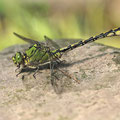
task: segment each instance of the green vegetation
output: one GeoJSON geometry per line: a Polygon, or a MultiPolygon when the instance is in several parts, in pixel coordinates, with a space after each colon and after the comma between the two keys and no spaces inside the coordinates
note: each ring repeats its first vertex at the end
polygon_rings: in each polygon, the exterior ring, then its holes
{"type": "MultiPolygon", "coordinates": [[[[21,40],[20,40],[13,35],[13,32],[16,32],[21,34],[21,35],[30,37],[37,40],[43,40],[43,36],[46,35],[51,38],[55,39],[68,38],[87,38],[91,36],[95,35],[106,30],[106,31],[110,29],[115,27],[119,27],[117,23],[109,21],[110,15],[107,14],[106,7],[106,3],[104,2],[98,3],[100,2],[95,2],[94,4],[91,2],[87,2],[83,4],[78,4],[73,3],[73,5],[69,2],[65,4],[61,3],[61,5],[58,5],[59,3],[40,1],[42,2],[31,0],[31,2],[22,0],[21,1],[15,0],[0,0],[0,50],[9,46],[16,44],[21,44],[25,43],[21,40]]],[[[106,39],[98,41],[111,46],[120,47],[120,41],[118,37],[115,39],[113,38],[109,40],[109,43],[106,39]]]]}

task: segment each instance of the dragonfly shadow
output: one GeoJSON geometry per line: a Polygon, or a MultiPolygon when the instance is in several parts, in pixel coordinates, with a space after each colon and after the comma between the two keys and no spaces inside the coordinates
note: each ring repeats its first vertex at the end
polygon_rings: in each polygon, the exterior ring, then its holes
{"type": "Polygon", "coordinates": [[[22,69],[21,72],[21,73],[28,72],[34,73],[37,69],[40,70],[49,69],[49,62],[48,64],[42,65],[39,66],[39,68],[35,67],[37,68],[33,68],[27,67],[22,69]]]}
{"type": "Polygon", "coordinates": [[[120,52],[118,51],[112,51],[114,52],[103,53],[95,56],[89,57],[88,57],[84,59],[79,60],[68,64],[65,64],[63,65],[67,67],[75,64],[83,63],[87,61],[92,59],[99,58],[108,54],[112,54],[110,55],[115,54],[120,54],[120,52]]]}
{"type": "MultiPolygon", "coordinates": [[[[58,94],[62,94],[60,93],[67,92],[69,90],[73,90],[72,87],[73,89],[75,85],[74,84],[72,81],[72,77],[71,79],[63,74],[60,70],[59,72],[59,69],[66,73],[69,73],[69,71],[68,71],[64,68],[75,65],[76,64],[80,64],[92,59],[99,58],[108,54],[118,54],[118,53],[120,54],[119,52],[110,52],[112,53],[108,52],[110,53],[105,53],[89,57],[87,57],[87,58],[72,62],[72,63],[67,62],[63,62],[59,63],[55,62],[53,63],[54,65],[54,74],[56,74],[51,77],[53,79],[53,83],[52,85],[54,89],[54,91],[58,94]]],[[[27,73],[23,75],[22,78],[23,82],[26,87],[26,89],[30,89],[36,85],[37,84],[39,83],[33,80],[35,79],[30,79],[28,79],[32,77],[31,76],[26,78],[26,76],[31,74],[33,75],[35,71],[36,73],[37,68],[24,68],[23,70],[22,68],[22,73],[27,73]],[[31,80],[31,82],[29,81],[31,80]]],[[[50,67],[50,65],[48,62],[47,64],[41,65],[40,64],[38,73],[42,72],[42,70],[46,70],[48,69],[49,71],[50,67]]],[[[43,83],[45,82],[41,83],[44,85],[45,83],[45,88],[47,84],[51,82],[47,82],[43,83]]],[[[46,73],[41,76],[44,76],[45,74],[45,78],[48,77],[47,74],[49,72],[46,73]]],[[[49,88],[50,87],[46,88],[49,89],[49,88]]]]}
{"type": "Polygon", "coordinates": [[[79,60],[71,63],[71,65],[78,64],[79,63],[83,63],[89,60],[101,57],[106,55],[107,54],[109,53],[102,53],[104,54],[95,55],[97,56],[88,57],[84,59],[79,60]]]}
{"type": "Polygon", "coordinates": [[[79,60],[76,61],[71,63],[63,63],[59,66],[62,67],[67,67],[71,66],[75,64],[83,63],[89,60],[97,58],[104,56],[108,54],[113,54],[117,52],[112,52],[110,53],[103,53],[95,56],[89,57],[79,60]]]}
{"type": "MultiPolygon", "coordinates": [[[[53,62],[54,66],[54,70],[55,69],[59,68],[57,67],[61,68],[68,67],[76,64],[83,63],[87,61],[92,59],[99,58],[108,54],[116,54],[120,53],[118,52],[113,51],[115,52],[103,53],[95,56],[84,58],[86,59],[82,59],[71,63],[66,62],[62,62],[58,63],[57,62],[53,62]]],[[[22,73],[26,72],[30,74],[35,72],[37,69],[40,71],[47,69],[50,69],[50,63],[46,63],[48,64],[40,65],[39,68],[40,69],[36,68],[25,68],[21,70],[21,74],[22,73]]]]}

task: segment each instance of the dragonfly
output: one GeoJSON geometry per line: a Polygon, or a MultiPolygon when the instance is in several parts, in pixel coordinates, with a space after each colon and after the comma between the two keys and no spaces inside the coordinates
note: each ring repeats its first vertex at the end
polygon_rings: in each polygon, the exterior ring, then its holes
{"type": "MultiPolygon", "coordinates": [[[[16,33],[13,34],[27,42],[31,43],[32,44],[28,49],[23,52],[17,52],[12,58],[12,59],[14,63],[17,67],[17,69],[22,69],[28,67],[35,67],[36,69],[36,70],[33,75],[35,78],[35,75],[38,71],[40,66],[44,64],[48,63],[50,64],[51,76],[53,73],[53,66],[55,66],[51,64],[54,62],[61,63],[60,57],[61,59],[62,55],[68,51],[72,50],[78,47],[83,46],[88,43],[90,43],[103,38],[115,36],[120,36],[120,27],[114,29],[112,29],[108,31],[95,36],[91,37],[87,39],[76,42],[65,47],[60,48],[58,44],[55,44],[57,43],[51,40],[51,39],[46,36],[44,36],[45,40],[46,40],[46,44],[41,42],[36,41],[29,38],[24,37],[16,33]],[[48,46],[49,43],[53,45],[54,47],[54,49],[48,46]]],[[[20,72],[16,75],[18,75],[22,72],[20,72]]]]}

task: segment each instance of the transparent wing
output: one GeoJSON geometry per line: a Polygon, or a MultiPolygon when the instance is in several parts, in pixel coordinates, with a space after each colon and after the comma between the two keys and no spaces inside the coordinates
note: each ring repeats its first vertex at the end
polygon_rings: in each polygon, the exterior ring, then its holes
{"type": "Polygon", "coordinates": [[[24,37],[25,36],[19,35],[19,34],[14,32],[13,34],[23,40],[31,44],[40,44],[48,46],[51,50],[57,49],[61,49],[59,48],[67,46],[70,44],[72,44],[78,41],[84,40],[82,39],[60,39],[58,40],[59,44],[59,45],[53,40],[46,36],[44,36],[45,42],[46,43],[42,42],[28,38],[24,37]]]}
{"type": "Polygon", "coordinates": [[[73,77],[73,75],[69,74],[69,71],[65,68],[65,64],[67,63],[58,63],[60,64],[53,62],[51,65],[50,69],[51,73],[51,83],[55,92],[58,94],[60,94],[66,91],[71,88],[73,78],[75,80],[73,77]]]}
{"type": "Polygon", "coordinates": [[[37,43],[48,46],[51,50],[55,49],[59,49],[60,47],[56,42],[46,36],[44,36],[46,42],[45,43],[41,42],[28,38],[24,37],[25,36],[19,35],[19,34],[14,32],[13,34],[23,40],[31,44],[39,44],[37,43]]]}
{"type": "Polygon", "coordinates": [[[48,37],[46,36],[44,36],[46,43],[47,46],[53,50],[54,49],[60,49],[60,46],[54,41],[48,37]]]}
{"type": "Polygon", "coordinates": [[[23,40],[29,43],[34,44],[39,44],[37,43],[42,44],[44,43],[28,38],[24,37],[25,36],[19,35],[19,34],[14,32],[13,34],[23,40]]]}
{"type": "Polygon", "coordinates": [[[63,87],[62,82],[62,76],[60,71],[58,71],[57,67],[58,67],[56,63],[51,62],[50,64],[50,68],[51,76],[50,75],[51,80],[51,84],[54,90],[57,94],[59,94],[63,92],[63,88],[62,85],[63,87]]]}

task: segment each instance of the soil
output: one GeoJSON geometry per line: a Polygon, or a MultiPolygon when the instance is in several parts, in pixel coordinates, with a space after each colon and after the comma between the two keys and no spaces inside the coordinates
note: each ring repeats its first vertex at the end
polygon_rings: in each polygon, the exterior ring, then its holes
{"type": "Polygon", "coordinates": [[[72,78],[65,76],[62,72],[58,72],[56,68],[55,70],[59,79],[60,80],[56,80],[57,85],[55,86],[51,84],[50,76],[50,72],[49,65],[41,67],[39,71],[36,75],[36,80],[33,76],[35,70],[33,69],[23,71],[17,78],[16,75],[17,74],[15,71],[16,67],[13,63],[11,58],[15,53],[16,51],[20,51],[24,49],[27,45],[16,45],[8,48],[0,52],[0,120],[116,120],[120,119],[120,58],[120,49],[118,49],[94,43],[90,43],[82,47],[77,48],[62,56],[61,60],[65,60],[59,68],[59,69],[64,70],[66,74],[72,78]],[[78,82],[74,81],[77,80],[78,82]]]}

